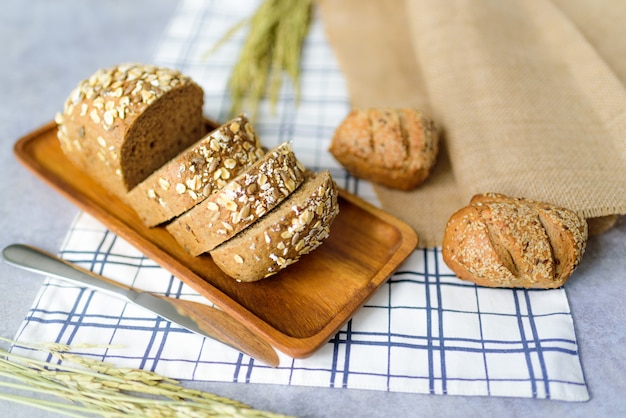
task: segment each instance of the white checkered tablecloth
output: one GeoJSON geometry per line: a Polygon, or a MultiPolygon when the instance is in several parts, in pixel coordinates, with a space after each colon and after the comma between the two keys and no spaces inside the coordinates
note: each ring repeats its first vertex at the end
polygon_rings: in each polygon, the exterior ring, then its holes
{"type": "MultiPolygon", "coordinates": [[[[120,347],[86,350],[82,353],[122,366],[142,367],[178,379],[349,388],[435,394],[528,397],[585,402],[589,397],[580,362],[574,328],[565,291],[561,289],[546,291],[495,289],[483,288],[458,280],[444,264],[439,249],[416,250],[401,267],[329,342],[308,359],[293,359],[281,354],[279,368],[272,369],[226,346],[191,333],[153,315],[104,294],[47,279],[16,337],[19,341],[107,344],[120,347]]],[[[329,168],[339,185],[376,204],[376,198],[369,184],[349,177],[326,151],[334,129],[350,110],[344,80],[324,35],[322,21],[316,16],[305,44],[303,55],[301,102],[296,107],[292,86],[286,81],[275,114],[264,101],[254,127],[267,147],[293,139],[295,152],[305,165],[313,169],[329,168]]],[[[193,77],[205,90],[206,116],[225,121],[230,104],[225,87],[245,32],[239,32],[213,55],[205,58],[205,53],[230,26],[251,13],[258,2],[182,0],[164,35],[154,59],[155,63],[176,68],[193,77]]],[[[148,291],[199,301],[203,300],[194,291],[83,212],[76,219],[60,252],[62,257],[114,279],[148,291]]]]}

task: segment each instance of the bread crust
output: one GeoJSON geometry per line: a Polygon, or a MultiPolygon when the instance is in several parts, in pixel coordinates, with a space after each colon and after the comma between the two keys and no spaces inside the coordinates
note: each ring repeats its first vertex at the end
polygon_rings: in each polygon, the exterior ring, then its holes
{"type": "Polygon", "coordinates": [[[338,162],[355,177],[363,178],[388,187],[403,190],[411,190],[423,183],[434,169],[439,147],[439,138],[434,122],[422,112],[412,108],[372,108],[353,110],[336,129],[329,150],[338,162]]]}
{"type": "Polygon", "coordinates": [[[286,142],[273,149],[222,188],[191,209],[168,224],[166,228],[174,237],[190,254],[195,256],[212,250],[258,220],[288,197],[304,181],[304,168],[293,153],[290,143],[286,142]]]}
{"type": "Polygon", "coordinates": [[[585,220],[572,211],[552,204],[493,193],[475,195],[468,205],[452,215],[447,224],[442,245],[442,253],[445,263],[460,279],[472,281],[480,286],[522,288],[554,288],[562,286],[569,278],[582,259],[588,235],[587,224],[585,220]]]}
{"type": "Polygon", "coordinates": [[[261,220],[232,239],[214,249],[210,254],[218,267],[238,281],[248,282],[260,280],[271,276],[296,262],[303,256],[316,249],[329,236],[331,225],[339,211],[337,199],[338,193],[336,185],[328,171],[323,171],[315,174],[310,173],[304,183],[286,200],[261,220]]]}
{"type": "Polygon", "coordinates": [[[65,103],[63,112],[56,115],[55,120],[58,126],[57,134],[63,151],[72,162],[110,191],[124,200],[127,192],[170,159],[204,135],[205,129],[202,113],[204,91],[188,77],[173,69],[140,64],[124,64],[104,69],[100,69],[89,78],[81,81],[71,93],[65,103]]]}
{"type": "Polygon", "coordinates": [[[127,197],[128,203],[139,215],[147,226],[155,226],[171,219],[188,210],[225,186],[230,179],[236,177],[265,154],[249,120],[243,115],[239,115],[214,130],[172,159],[131,190],[127,197]]]}

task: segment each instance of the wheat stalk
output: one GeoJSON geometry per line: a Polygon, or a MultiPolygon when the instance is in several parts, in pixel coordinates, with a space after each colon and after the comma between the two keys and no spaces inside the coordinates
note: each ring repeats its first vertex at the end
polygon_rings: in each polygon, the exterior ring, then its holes
{"type": "Polygon", "coordinates": [[[264,0],[259,6],[252,17],[233,26],[216,44],[207,54],[211,53],[217,49],[240,28],[247,24],[249,30],[236,63],[231,72],[228,85],[231,102],[230,114],[248,113],[251,120],[255,121],[260,100],[264,97],[269,97],[273,111],[277,103],[284,73],[292,80],[296,93],[296,104],[300,98],[299,80],[302,45],[309,29],[311,19],[313,0],[264,0]]]}
{"type": "Polygon", "coordinates": [[[245,404],[231,399],[200,391],[182,387],[179,382],[150,371],[132,368],[119,368],[101,361],[80,356],[69,352],[76,347],[58,344],[31,344],[19,343],[0,337],[0,339],[20,347],[50,354],[57,362],[44,361],[15,354],[0,348],[0,376],[11,381],[0,380],[0,387],[10,388],[63,398],[71,403],[51,401],[44,399],[4,393],[0,393],[0,399],[28,405],[57,413],[78,417],[95,414],[105,417],[139,416],[146,417],[205,417],[210,416],[233,417],[285,417],[271,412],[256,410],[245,404]]]}

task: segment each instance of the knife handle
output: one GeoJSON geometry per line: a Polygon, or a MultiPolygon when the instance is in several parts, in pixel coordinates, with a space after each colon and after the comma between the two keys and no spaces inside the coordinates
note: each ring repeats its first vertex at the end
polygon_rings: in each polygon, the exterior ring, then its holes
{"type": "MultiPolygon", "coordinates": [[[[272,367],[277,367],[279,363],[278,355],[272,346],[252,331],[225,312],[213,307],[199,303],[158,295],[152,295],[167,301],[174,307],[179,314],[191,319],[204,335],[213,338],[233,347],[272,367]]],[[[2,254],[5,261],[10,264],[26,270],[58,278],[80,286],[84,286],[104,292],[132,303],[142,292],[131,287],[114,281],[68,262],[34,247],[21,244],[14,244],[6,247],[2,254]]]]}
{"type": "Polygon", "coordinates": [[[131,302],[135,299],[138,292],[128,286],[107,279],[100,276],[95,277],[91,271],[69,263],[57,257],[37,248],[22,244],[15,244],[7,246],[4,250],[2,254],[5,261],[9,264],[34,272],[50,276],[71,282],[79,286],[86,286],[93,289],[105,292],[114,296],[125,300],[131,302]]]}

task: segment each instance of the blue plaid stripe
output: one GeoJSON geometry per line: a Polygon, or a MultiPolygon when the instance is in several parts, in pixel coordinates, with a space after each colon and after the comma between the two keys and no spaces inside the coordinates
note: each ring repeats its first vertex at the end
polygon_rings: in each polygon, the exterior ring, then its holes
{"type": "MultiPolygon", "coordinates": [[[[564,290],[549,291],[487,289],[459,281],[444,267],[439,249],[423,249],[415,252],[408,261],[321,350],[309,359],[297,360],[282,356],[280,368],[271,369],[236,351],[190,333],[137,308],[113,301],[105,295],[48,280],[21,331],[20,339],[32,340],[50,325],[57,325],[55,340],[59,342],[94,342],[132,347],[82,352],[116,363],[151,369],[181,379],[212,380],[247,383],[270,383],[384,390],[439,394],[469,394],[523,396],[553,399],[586,399],[586,389],[577,355],[577,348],[564,290]],[[64,301],[56,297],[69,292],[70,296],[64,301]]],[[[137,252],[129,252],[129,246],[106,230],[80,229],[85,224],[95,223],[83,213],[73,227],[61,255],[67,259],[132,285],[145,285],[147,276],[151,277],[153,291],[190,299],[198,297],[191,289],[137,252]],[[93,236],[86,246],[84,231],[93,236]]]]}
{"type": "MultiPolygon", "coordinates": [[[[588,399],[567,298],[564,289],[547,291],[488,289],[458,280],[442,260],[440,248],[417,250],[332,339],[308,359],[292,359],[281,354],[281,365],[274,370],[220,343],[195,335],[154,315],[100,293],[78,288],[50,278],[45,282],[17,337],[21,340],[109,344],[111,348],[81,349],[79,353],[121,365],[150,369],[174,378],[245,383],[266,383],[438,394],[529,397],[578,401],[588,399]]],[[[351,177],[326,152],[333,132],[350,108],[344,80],[324,36],[322,24],[316,16],[303,52],[301,101],[296,107],[294,88],[286,80],[275,112],[263,101],[255,127],[266,147],[293,139],[297,156],[311,169],[329,169],[340,186],[378,204],[370,184],[351,177]]],[[[155,59],[160,64],[178,68],[195,78],[205,90],[205,112],[209,117],[225,121],[230,104],[225,86],[244,34],[239,31],[208,59],[205,55],[223,33],[256,5],[243,0],[229,2],[182,0],[163,37],[155,59]]],[[[80,214],[69,232],[60,254],[63,258],[111,278],[148,291],[206,303],[201,296],[87,215],[80,214]]]]}

